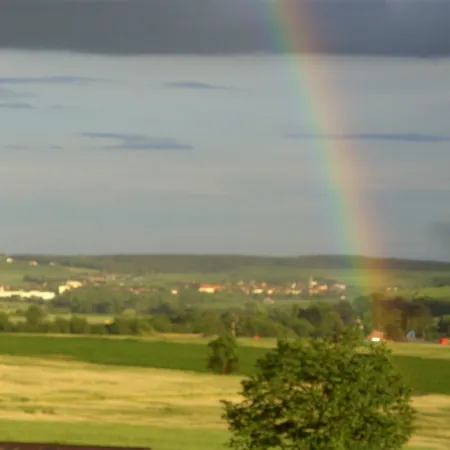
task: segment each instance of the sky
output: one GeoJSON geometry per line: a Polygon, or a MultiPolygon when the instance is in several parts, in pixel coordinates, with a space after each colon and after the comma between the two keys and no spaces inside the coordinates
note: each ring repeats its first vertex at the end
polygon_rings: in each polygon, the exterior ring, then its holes
{"type": "MultiPolygon", "coordinates": [[[[114,51],[99,51],[94,37],[82,49],[74,34],[50,28],[40,48],[30,51],[26,44],[1,39],[0,54],[0,206],[2,213],[1,251],[8,253],[225,253],[283,255],[353,252],[342,237],[343,227],[365,224],[364,213],[370,213],[371,221],[364,232],[371,255],[450,260],[448,199],[450,191],[450,131],[447,126],[450,115],[450,59],[421,57],[382,55],[367,43],[367,54],[325,55],[288,55],[242,51],[240,55],[218,50],[192,52],[162,51],[125,51],[118,40],[114,51]],[[331,146],[349,149],[350,177],[341,181],[363,200],[364,208],[345,208],[344,199],[332,194],[340,187],[324,175],[325,161],[319,150],[331,146]],[[327,85],[318,97],[304,95],[310,87],[300,68],[306,65],[312,73],[326,74],[327,85]],[[320,118],[331,117],[331,127],[310,127],[311,117],[320,118]],[[73,41],[57,51],[51,46],[66,39],[73,41]]],[[[32,42],[33,32],[24,33],[24,41],[32,42]]],[[[31,15],[19,9],[19,13],[31,21],[31,15]]],[[[413,41],[408,51],[415,52],[413,41]]]]}
{"type": "Polygon", "coordinates": [[[215,54],[220,53],[249,53],[273,51],[277,49],[275,36],[283,35],[283,27],[277,27],[270,12],[272,3],[283,3],[282,9],[291,17],[297,13],[303,17],[314,38],[296,44],[302,50],[352,54],[381,54],[417,56],[444,55],[450,53],[450,28],[448,24],[450,5],[449,0],[2,0],[0,19],[0,47],[8,47],[122,54],[137,53],[215,54]]]}

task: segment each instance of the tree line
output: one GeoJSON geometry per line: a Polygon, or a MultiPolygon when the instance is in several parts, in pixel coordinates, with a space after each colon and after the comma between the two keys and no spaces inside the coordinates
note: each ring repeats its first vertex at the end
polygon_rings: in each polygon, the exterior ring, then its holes
{"type": "Polygon", "coordinates": [[[22,320],[16,320],[7,313],[1,314],[0,331],[90,334],[129,334],[136,335],[150,333],[191,333],[211,336],[231,332],[237,337],[256,337],[287,338],[306,337],[319,338],[328,337],[356,323],[366,335],[373,330],[383,331],[388,339],[403,340],[412,329],[418,339],[431,340],[450,335],[450,302],[424,298],[410,300],[400,297],[390,298],[380,294],[360,297],[351,302],[345,300],[323,303],[319,301],[311,303],[294,302],[268,306],[257,300],[246,298],[240,307],[215,307],[213,302],[206,306],[201,302],[197,305],[192,298],[188,304],[185,300],[157,295],[141,298],[132,294],[124,299],[120,295],[88,296],[81,299],[75,292],[70,295],[61,296],[51,303],[39,301],[25,309],[16,310],[15,315],[23,316],[22,320]],[[114,318],[106,323],[90,323],[86,314],[109,314],[114,318]]]}
{"type": "Polygon", "coordinates": [[[153,273],[181,273],[185,274],[238,272],[244,269],[260,268],[312,269],[351,269],[361,267],[374,269],[381,268],[385,270],[401,270],[443,272],[450,270],[450,263],[443,262],[410,260],[390,258],[374,258],[346,255],[317,255],[293,257],[273,257],[234,255],[179,255],[149,254],[135,255],[131,254],[113,255],[69,255],[65,256],[49,255],[12,255],[19,260],[35,260],[40,264],[54,263],[66,266],[122,273],[144,274],[153,273]]]}
{"type": "Polygon", "coordinates": [[[177,308],[167,303],[161,303],[152,309],[151,314],[139,315],[119,314],[109,321],[102,323],[91,323],[86,316],[75,314],[70,316],[52,315],[45,305],[32,304],[28,308],[17,311],[23,320],[14,320],[8,313],[0,313],[0,331],[19,332],[66,333],[83,334],[125,334],[138,335],[154,332],[191,333],[209,336],[225,333],[232,330],[236,337],[266,337],[283,338],[312,336],[317,337],[330,335],[336,331],[341,330],[352,323],[351,307],[343,302],[332,306],[318,304],[306,309],[266,310],[256,302],[250,304],[244,309],[213,310],[209,309],[177,308]]]}

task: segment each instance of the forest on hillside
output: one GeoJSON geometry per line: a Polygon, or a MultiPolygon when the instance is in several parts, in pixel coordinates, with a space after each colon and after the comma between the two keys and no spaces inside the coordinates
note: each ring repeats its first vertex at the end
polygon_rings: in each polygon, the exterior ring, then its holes
{"type": "Polygon", "coordinates": [[[125,273],[206,273],[223,272],[248,267],[311,269],[371,269],[423,271],[450,271],[450,262],[429,261],[388,258],[372,258],[357,256],[323,255],[316,255],[293,257],[275,257],[232,255],[191,255],[161,254],[75,255],[23,255],[10,255],[17,259],[34,260],[41,264],[48,264],[52,262],[64,266],[85,268],[125,273]]]}

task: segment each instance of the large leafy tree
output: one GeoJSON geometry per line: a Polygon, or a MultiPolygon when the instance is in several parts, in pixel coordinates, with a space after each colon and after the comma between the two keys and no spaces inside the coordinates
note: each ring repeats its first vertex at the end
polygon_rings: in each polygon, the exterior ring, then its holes
{"type": "Polygon", "coordinates": [[[225,410],[224,417],[227,421],[232,435],[229,446],[234,449],[245,450],[281,449],[286,450],[394,450],[402,448],[411,436],[414,411],[410,404],[411,393],[393,367],[388,349],[383,343],[369,344],[367,348],[361,349],[361,336],[358,330],[350,329],[332,338],[320,340],[288,342],[279,342],[277,348],[258,361],[256,374],[242,382],[243,401],[239,403],[224,401],[225,410]]]}
{"type": "Polygon", "coordinates": [[[210,354],[208,358],[208,368],[209,368],[216,373],[221,374],[229,374],[237,369],[238,362],[237,349],[237,344],[235,338],[229,334],[225,334],[208,343],[210,354]]]}

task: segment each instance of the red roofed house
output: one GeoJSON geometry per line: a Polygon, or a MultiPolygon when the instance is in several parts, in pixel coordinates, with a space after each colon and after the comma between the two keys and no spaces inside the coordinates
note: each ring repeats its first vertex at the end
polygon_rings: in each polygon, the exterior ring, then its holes
{"type": "Polygon", "coordinates": [[[215,293],[220,291],[221,289],[222,291],[222,287],[223,286],[219,285],[201,284],[198,289],[199,292],[208,293],[215,293]]]}
{"type": "Polygon", "coordinates": [[[371,342],[376,342],[385,341],[386,340],[385,336],[383,332],[377,330],[373,330],[367,337],[366,335],[366,340],[373,341],[371,342]]]}

